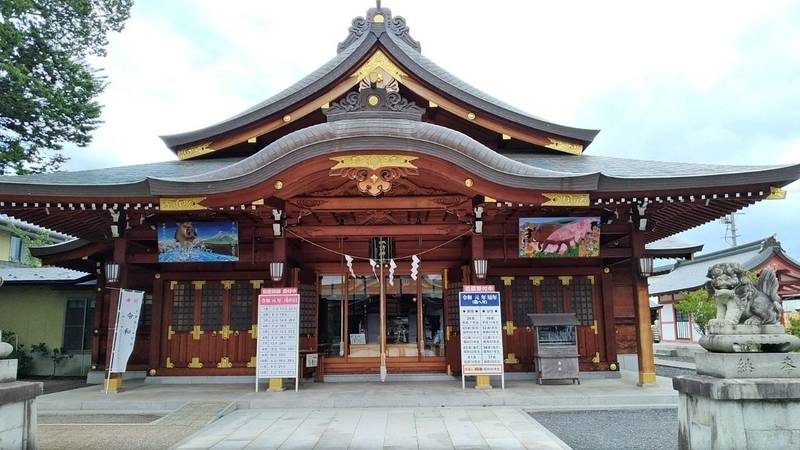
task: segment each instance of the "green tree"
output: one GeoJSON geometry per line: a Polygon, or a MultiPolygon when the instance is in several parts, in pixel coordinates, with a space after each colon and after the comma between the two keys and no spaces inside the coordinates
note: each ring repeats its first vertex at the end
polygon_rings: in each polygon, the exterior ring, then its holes
{"type": "Polygon", "coordinates": [[[690,292],[685,291],[680,294],[682,298],[675,307],[679,311],[691,315],[694,322],[704,335],[706,332],[706,327],[710,319],[715,318],[717,309],[714,300],[710,298],[708,293],[704,288],[690,292]]]}
{"type": "Polygon", "coordinates": [[[32,346],[31,348],[33,352],[38,353],[44,357],[48,358],[52,361],[53,367],[51,378],[55,377],[58,366],[67,359],[71,359],[74,355],[67,352],[62,348],[55,348],[49,349],[45,343],[40,343],[32,346]]]}
{"type": "Polygon", "coordinates": [[[60,152],[64,144],[70,142],[80,146],[86,146],[91,140],[91,133],[100,123],[101,106],[95,99],[105,86],[104,78],[85,60],[89,56],[104,56],[108,32],[122,30],[125,20],[129,17],[132,0],[0,0],[0,174],[25,174],[56,170],[67,158],[60,152]]]}

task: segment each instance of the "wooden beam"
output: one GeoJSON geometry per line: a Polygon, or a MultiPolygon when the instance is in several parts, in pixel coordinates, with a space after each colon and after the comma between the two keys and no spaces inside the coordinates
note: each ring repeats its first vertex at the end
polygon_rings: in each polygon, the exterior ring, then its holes
{"type": "Polygon", "coordinates": [[[384,210],[415,210],[446,209],[458,206],[470,200],[466,196],[447,195],[429,196],[414,197],[410,196],[396,197],[297,197],[286,201],[300,209],[314,211],[339,211],[384,210]]]}
{"type": "Polygon", "coordinates": [[[470,230],[470,225],[443,225],[366,225],[316,226],[299,226],[286,228],[287,237],[296,236],[306,238],[335,237],[372,236],[421,236],[425,235],[432,236],[456,236],[470,230]]]}

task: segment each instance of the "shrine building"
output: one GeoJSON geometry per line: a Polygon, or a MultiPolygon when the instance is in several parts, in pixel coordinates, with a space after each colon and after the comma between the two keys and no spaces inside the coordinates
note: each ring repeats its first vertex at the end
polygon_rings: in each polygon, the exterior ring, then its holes
{"type": "Polygon", "coordinates": [[[91,343],[92,368],[102,372],[107,363],[116,309],[117,287],[145,291],[145,305],[129,370],[145,371],[148,377],[255,375],[256,299],[261,287],[297,287],[300,294],[300,349],[303,354],[319,353],[317,377],[379,373],[383,353],[389,378],[396,374],[461,374],[458,293],[464,285],[491,284],[501,293],[505,371],[535,372],[529,313],[575,313],[577,320],[581,372],[617,372],[623,359],[637,361],[640,384],[655,383],[647,277],[653,266],[645,245],[719,218],[762,200],[784,196],[782,187],[800,178],[800,166],[735,166],[655,162],[593,155],[590,146],[598,132],[545,121],[469,86],[424,56],[405,20],[381,6],[354,20],[332,59],[290,87],[236,115],[205,128],[161,137],[178,159],[159,163],[94,170],[0,177],[0,212],[78,238],[33,252],[46,263],[94,273],[98,280],[91,343]],[[382,259],[388,260],[383,278],[370,262],[382,259]]]}

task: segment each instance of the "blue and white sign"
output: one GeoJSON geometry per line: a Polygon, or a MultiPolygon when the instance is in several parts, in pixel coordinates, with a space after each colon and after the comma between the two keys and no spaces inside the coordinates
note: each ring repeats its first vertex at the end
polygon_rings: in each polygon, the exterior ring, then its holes
{"type": "Polygon", "coordinates": [[[465,291],[459,292],[462,375],[503,375],[504,371],[503,362],[503,348],[500,293],[496,291],[494,286],[464,286],[465,291]]]}

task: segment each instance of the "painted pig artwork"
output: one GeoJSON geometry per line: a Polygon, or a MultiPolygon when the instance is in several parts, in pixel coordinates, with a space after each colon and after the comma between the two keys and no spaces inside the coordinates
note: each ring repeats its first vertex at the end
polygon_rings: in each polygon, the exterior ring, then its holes
{"type": "Polygon", "coordinates": [[[524,257],[599,257],[600,245],[600,217],[536,217],[536,218],[519,218],[519,256],[524,257]]]}

